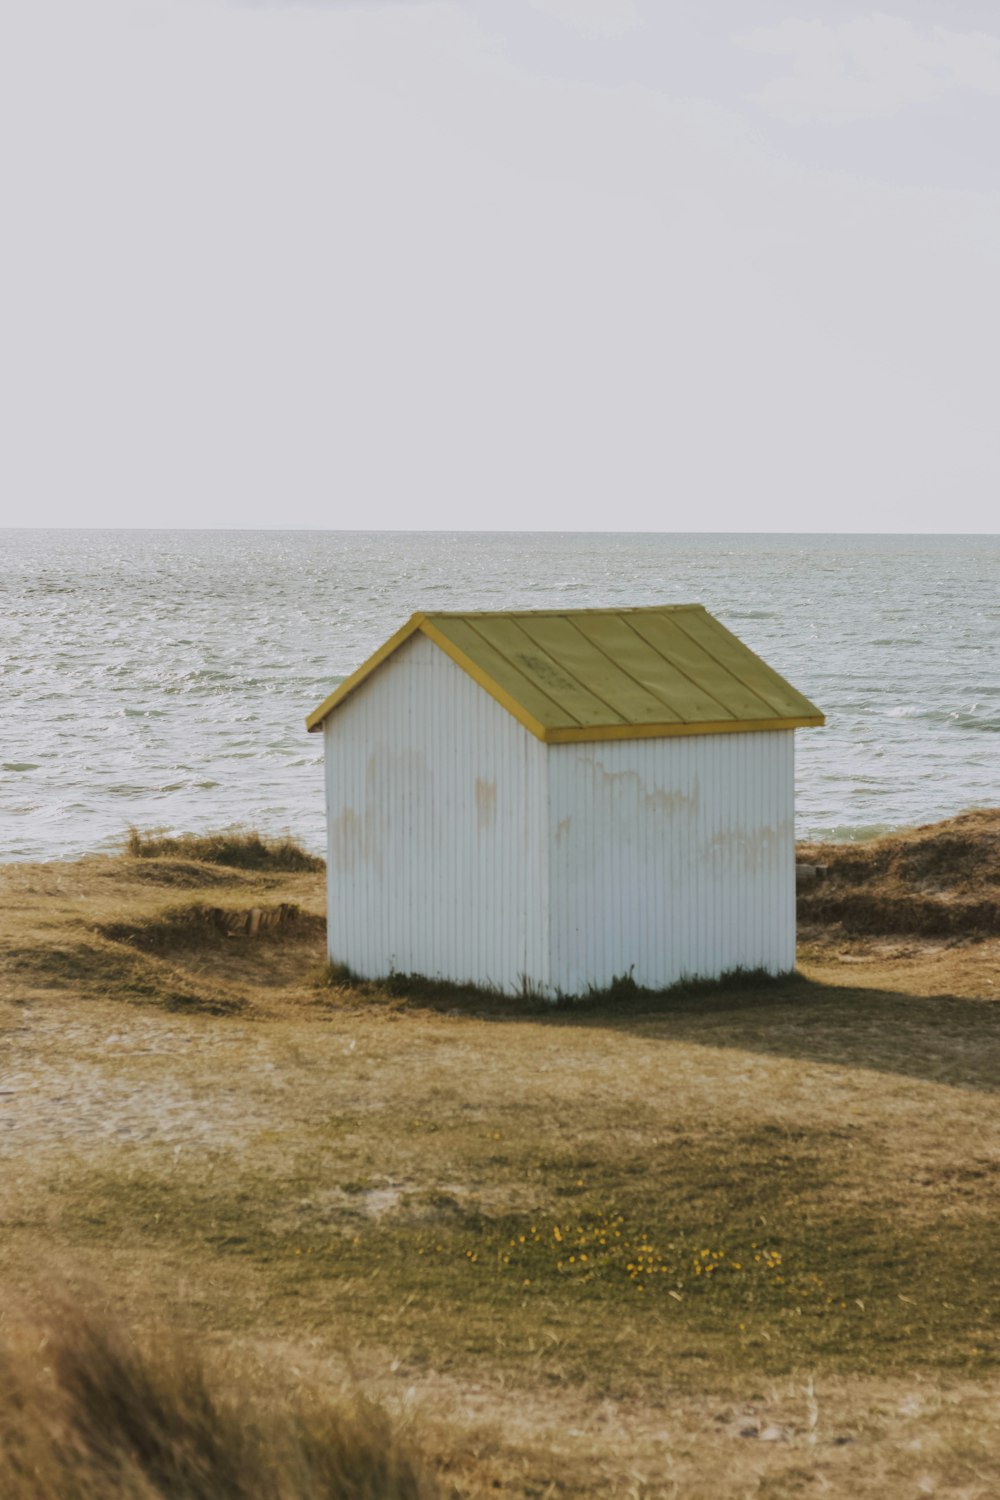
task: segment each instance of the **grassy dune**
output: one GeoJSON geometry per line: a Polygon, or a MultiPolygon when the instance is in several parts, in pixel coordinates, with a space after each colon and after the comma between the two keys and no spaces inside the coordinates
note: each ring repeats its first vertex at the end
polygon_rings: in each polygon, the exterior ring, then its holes
{"type": "Polygon", "coordinates": [[[803,894],[800,974],[780,985],[747,983],[657,997],[626,994],[563,1011],[423,984],[332,982],[323,962],[323,871],[256,837],[161,842],[135,837],[123,856],[3,870],[0,1022],[8,1082],[0,1083],[0,1255],[8,1293],[31,1299],[52,1285],[140,1330],[163,1319],[278,1392],[341,1405],[361,1390],[411,1427],[438,1461],[440,1483],[464,1495],[697,1497],[932,1494],[982,1498],[1000,1493],[997,1211],[1000,1206],[1000,938],[988,904],[996,899],[1000,813],[980,813],[859,848],[803,850],[828,873],[803,894]]]}
{"type": "Polygon", "coordinates": [[[822,865],[826,877],[809,888],[800,898],[800,920],[805,924],[860,935],[903,934],[973,941],[1000,935],[1000,819],[995,810],[974,810],[936,825],[909,830],[869,842],[840,846],[800,845],[799,858],[822,865]]]}

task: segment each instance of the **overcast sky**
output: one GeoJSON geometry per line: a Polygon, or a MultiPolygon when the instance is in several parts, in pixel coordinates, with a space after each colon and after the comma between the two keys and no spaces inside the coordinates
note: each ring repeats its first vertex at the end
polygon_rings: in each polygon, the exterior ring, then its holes
{"type": "Polygon", "coordinates": [[[0,8],[0,401],[0,524],[15,525],[282,526],[501,529],[1000,531],[1000,13],[995,2],[908,0],[879,12],[829,0],[15,0],[0,8]]]}

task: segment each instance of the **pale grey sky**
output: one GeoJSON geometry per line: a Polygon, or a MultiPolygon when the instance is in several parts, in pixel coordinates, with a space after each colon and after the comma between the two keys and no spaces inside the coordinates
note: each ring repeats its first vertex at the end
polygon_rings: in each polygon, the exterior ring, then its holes
{"type": "Polygon", "coordinates": [[[1000,15],[994,2],[915,0],[874,11],[835,0],[23,0],[0,12],[0,402],[0,524],[734,530],[997,531],[1000,512],[1000,15]]]}

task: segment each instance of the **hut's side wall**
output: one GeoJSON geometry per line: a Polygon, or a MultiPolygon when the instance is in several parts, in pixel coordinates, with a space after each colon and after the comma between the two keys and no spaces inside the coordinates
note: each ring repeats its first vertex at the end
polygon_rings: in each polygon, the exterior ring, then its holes
{"type": "Polygon", "coordinates": [[[416,634],[328,719],[324,729],[328,823],[328,926],[330,956],[365,977],[381,977],[393,970],[519,990],[524,980],[544,990],[548,985],[545,748],[427,638],[416,634]]]}
{"type": "Polygon", "coordinates": [[[687,976],[715,977],[737,967],[790,971],[795,957],[794,826],[794,733],[777,731],[552,746],[549,752],[549,821],[551,913],[551,982],[554,989],[572,995],[630,973],[640,985],[659,988],[687,976]]]}

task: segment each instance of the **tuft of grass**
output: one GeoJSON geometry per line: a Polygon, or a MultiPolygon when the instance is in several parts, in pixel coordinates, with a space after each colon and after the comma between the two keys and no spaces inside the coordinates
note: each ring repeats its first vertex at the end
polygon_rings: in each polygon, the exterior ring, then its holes
{"type": "Polygon", "coordinates": [[[633,1001],[643,993],[635,980],[632,967],[625,974],[613,977],[608,985],[602,988],[592,986],[588,989],[586,999],[593,1001],[604,1001],[614,1004],[633,1001]]]}
{"type": "Polygon", "coordinates": [[[329,960],[320,970],[316,982],[317,987],[322,988],[339,989],[354,988],[363,982],[360,978],[347,964],[333,960],[329,960]]]}
{"type": "Polygon", "coordinates": [[[316,872],[324,869],[324,860],[311,854],[290,837],[274,838],[237,826],[206,834],[167,835],[158,830],[142,831],[130,825],[123,840],[123,851],[129,858],[187,860],[247,870],[293,872],[316,872]]]}
{"type": "Polygon", "coordinates": [[[399,1437],[384,1410],[362,1400],[339,1406],[308,1396],[270,1402],[212,1374],[191,1347],[161,1339],[143,1344],[111,1322],[65,1306],[51,1329],[0,1348],[0,1491],[6,1500],[432,1500],[441,1493],[420,1455],[399,1437]]]}
{"type": "Polygon", "coordinates": [[[615,977],[605,988],[592,987],[582,996],[559,996],[558,1004],[574,1010],[647,1013],[693,1000],[710,1000],[715,997],[728,999],[734,991],[769,992],[786,985],[796,977],[794,973],[773,974],[765,969],[739,967],[724,972],[716,978],[683,978],[659,991],[637,985],[631,972],[615,977]]]}
{"type": "Polygon", "coordinates": [[[338,999],[348,1006],[380,1007],[392,1010],[434,1011],[452,1014],[464,1013],[475,1016],[520,1017],[552,1011],[552,1002],[525,987],[520,994],[510,995],[501,990],[469,982],[459,982],[393,971],[379,979],[365,979],[357,975],[347,964],[332,960],[317,970],[313,983],[315,989],[337,991],[338,999]]]}

